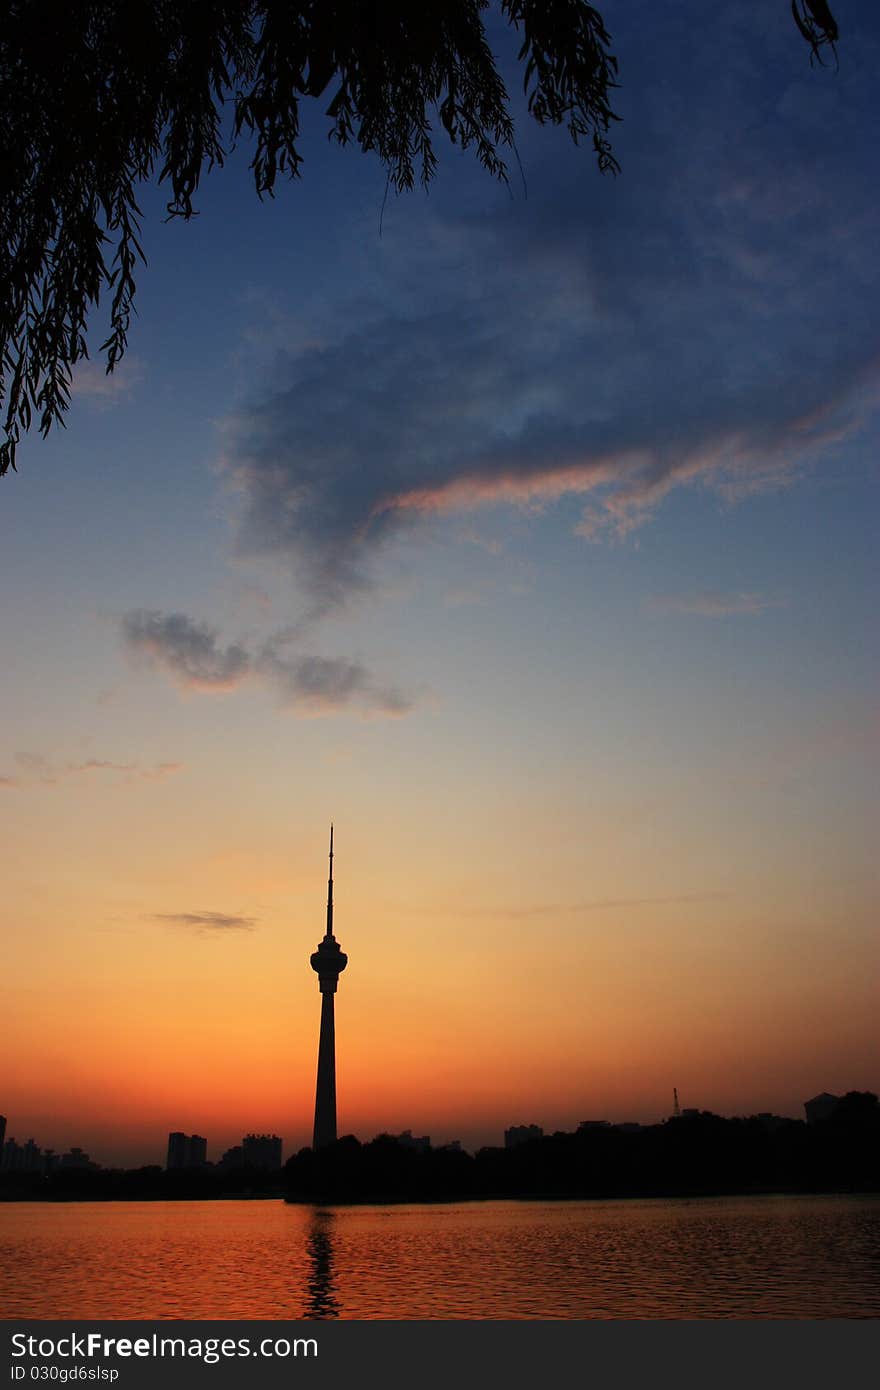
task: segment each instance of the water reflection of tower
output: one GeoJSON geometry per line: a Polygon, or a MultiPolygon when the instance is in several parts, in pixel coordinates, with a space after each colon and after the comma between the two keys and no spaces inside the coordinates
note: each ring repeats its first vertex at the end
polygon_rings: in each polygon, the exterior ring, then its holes
{"type": "Polygon", "coordinates": [[[333,1270],[333,1229],[336,1218],[334,1212],[326,1210],[314,1210],[312,1217],[312,1224],[307,1241],[309,1264],[307,1284],[308,1290],[308,1300],[304,1315],[308,1319],[328,1319],[340,1317],[340,1310],[333,1270]]]}
{"type": "Polygon", "coordinates": [[[334,998],[340,973],[346,968],[348,957],[341,950],[333,934],[333,828],[331,824],[326,931],[324,937],[310,959],[311,966],[318,975],[322,1002],[313,1139],[313,1149],[317,1150],[337,1139],[335,1055],[335,1025],[334,998]]]}

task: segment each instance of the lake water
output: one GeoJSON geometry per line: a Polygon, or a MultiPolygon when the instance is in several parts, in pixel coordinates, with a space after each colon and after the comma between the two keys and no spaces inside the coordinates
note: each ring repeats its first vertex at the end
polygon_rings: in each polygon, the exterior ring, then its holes
{"type": "Polygon", "coordinates": [[[404,1319],[862,1318],[880,1316],[880,1197],[820,1197],[489,1203],[317,1208],[266,1201],[79,1203],[10,1203],[0,1205],[0,1318],[289,1319],[309,1318],[404,1319]]]}

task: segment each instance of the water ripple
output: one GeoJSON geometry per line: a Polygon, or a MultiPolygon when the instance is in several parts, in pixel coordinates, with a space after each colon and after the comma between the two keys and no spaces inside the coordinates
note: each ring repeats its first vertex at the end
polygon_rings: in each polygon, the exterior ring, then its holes
{"type": "Polygon", "coordinates": [[[501,1202],[319,1209],[266,1201],[88,1203],[11,1203],[0,1206],[0,1318],[290,1319],[536,1319],[863,1318],[880,1316],[880,1197],[763,1197],[714,1199],[593,1202],[501,1202]]]}

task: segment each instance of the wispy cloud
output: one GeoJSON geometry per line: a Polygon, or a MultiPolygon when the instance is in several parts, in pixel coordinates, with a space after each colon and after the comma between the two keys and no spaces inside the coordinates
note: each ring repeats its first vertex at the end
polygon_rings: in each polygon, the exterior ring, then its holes
{"type": "Polygon", "coordinates": [[[819,776],[824,768],[853,759],[858,760],[861,769],[876,766],[880,752],[880,705],[865,707],[853,707],[841,717],[834,717],[801,731],[793,730],[787,737],[767,739],[757,746],[753,757],[738,768],[738,778],[746,787],[784,785],[802,777],[819,776]]]}
{"type": "Polygon", "coordinates": [[[15,754],[15,761],[21,772],[20,778],[0,778],[0,783],[15,786],[31,783],[54,785],[65,779],[94,774],[113,774],[116,780],[128,782],[159,781],[183,769],[184,763],[180,761],[169,761],[152,764],[137,762],[120,762],[104,759],[92,758],[79,762],[55,763],[41,754],[28,751],[20,751],[15,754]]]}
{"type": "Polygon", "coordinates": [[[122,620],[123,640],[130,651],[163,671],[182,689],[219,692],[234,690],[248,681],[265,684],[277,692],[282,706],[313,714],[329,713],[356,706],[369,713],[396,716],[408,713],[412,706],[410,698],[392,686],[382,685],[360,662],[290,651],[297,635],[292,629],[278,632],[251,649],[239,641],[224,645],[216,628],[182,614],[133,609],[122,620]]]}
{"type": "Polygon", "coordinates": [[[471,908],[463,908],[459,905],[452,905],[447,908],[434,904],[419,909],[427,914],[453,918],[468,918],[516,920],[544,917],[575,916],[593,912],[623,909],[638,909],[669,905],[684,906],[697,905],[728,900],[730,894],[723,892],[714,891],[687,894],[610,898],[563,903],[548,903],[519,907],[507,906],[471,908]]]}
{"type": "Polygon", "coordinates": [[[469,585],[460,585],[448,590],[444,598],[444,603],[450,608],[478,605],[485,603],[491,590],[489,585],[473,584],[469,585]]]}
{"type": "Polygon", "coordinates": [[[186,928],[199,933],[213,933],[235,931],[252,931],[256,926],[258,918],[209,911],[203,912],[160,913],[152,914],[153,919],[186,928]]]}
{"type": "Polygon", "coordinates": [[[787,606],[787,599],[770,596],[756,592],[741,592],[729,594],[708,592],[685,595],[653,595],[647,602],[647,606],[654,611],[666,614],[690,614],[707,617],[722,617],[744,615],[757,616],[771,609],[787,606]]]}
{"type": "Polygon", "coordinates": [[[73,379],[73,399],[84,398],[100,408],[107,408],[119,401],[130,397],[135,387],[144,378],[145,368],[142,360],[131,353],[109,374],[102,361],[82,360],[75,369],[73,379]]]}
{"type": "Polygon", "coordinates": [[[730,895],[720,892],[701,893],[631,898],[615,898],[591,900],[567,904],[552,904],[521,908],[500,909],[495,913],[488,914],[513,919],[539,916],[576,915],[597,911],[674,905],[678,906],[695,905],[726,900],[730,895]]]}
{"type": "Polygon", "coordinates": [[[145,765],[137,763],[115,763],[109,760],[89,759],[81,763],[67,765],[65,771],[71,773],[88,773],[96,771],[116,772],[142,780],[160,780],[175,773],[183,768],[184,764],[179,761],[145,765]]]}
{"type": "Polygon", "coordinates": [[[33,778],[47,783],[57,781],[56,770],[43,755],[27,751],[17,751],[14,756],[15,761],[21,772],[28,778],[33,778]]]}

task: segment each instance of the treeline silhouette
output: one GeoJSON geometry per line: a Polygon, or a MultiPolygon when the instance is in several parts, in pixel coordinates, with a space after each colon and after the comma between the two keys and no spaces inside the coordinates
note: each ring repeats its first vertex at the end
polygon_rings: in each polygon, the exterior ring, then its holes
{"type": "Polygon", "coordinates": [[[212,1168],[169,1170],[149,1166],[131,1170],[63,1171],[48,1175],[6,1172],[0,1175],[0,1200],[179,1200],[285,1196],[289,1201],[318,1202],[424,1201],[510,1197],[651,1197],[773,1192],[880,1192],[880,1102],[872,1092],[849,1092],[828,1119],[813,1124],[764,1116],[728,1119],[705,1111],[634,1131],[611,1126],[550,1135],[507,1149],[487,1147],[472,1155],[457,1148],[414,1148],[384,1134],[365,1144],[348,1135],[318,1152],[302,1148],[280,1172],[212,1168]]]}
{"type": "Polygon", "coordinates": [[[794,1120],[769,1124],[762,1118],[726,1119],[706,1111],[635,1131],[613,1128],[591,1128],[534,1139],[508,1149],[485,1147],[472,1156],[459,1150],[441,1148],[419,1151],[383,1134],[365,1145],[349,1135],[317,1153],[304,1148],[285,1165],[288,1200],[354,1202],[509,1197],[559,1197],[692,1196],[724,1193],[880,1191],[880,1105],[875,1094],[852,1092],[841,1100],[832,1118],[811,1126],[794,1120]]]}
{"type": "Polygon", "coordinates": [[[0,1200],[47,1200],[70,1201],[117,1200],[201,1200],[217,1198],[280,1197],[284,1193],[283,1173],[253,1169],[224,1170],[207,1165],[203,1168],[166,1170],[155,1164],[132,1169],[106,1169],[61,1171],[46,1175],[24,1172],[0,1172],[0,1200]]]}

